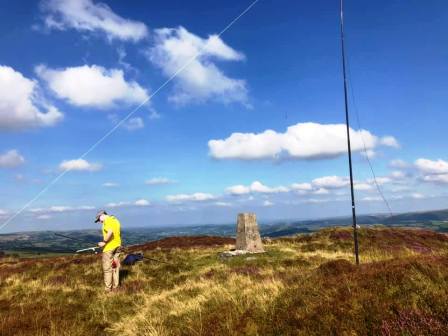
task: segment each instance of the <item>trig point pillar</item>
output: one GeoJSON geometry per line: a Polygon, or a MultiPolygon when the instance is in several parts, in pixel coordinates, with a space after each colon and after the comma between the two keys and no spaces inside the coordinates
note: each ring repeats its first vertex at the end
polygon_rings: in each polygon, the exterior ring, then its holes
{"type": "Polygon", "coordinates": [[[237,229],[236,250],[245,250],[252,253],[260,253],[264,251],[256,219],[256,215],[253,213],[242,213],[238,214],[237,225],[237,229]]]}

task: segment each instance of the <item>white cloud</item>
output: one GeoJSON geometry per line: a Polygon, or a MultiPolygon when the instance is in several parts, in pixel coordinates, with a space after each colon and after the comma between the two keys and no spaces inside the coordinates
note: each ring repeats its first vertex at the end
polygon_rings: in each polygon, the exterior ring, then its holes
{"type": "Polygon", "coordinates": [[[41,94],[38,83],[34,80],[26,78],[19,72],[10,67],[0,65],[0,129],[11,130],[15,130],[34,127],[52,126],[63,119],[63,114],[55,107],[48,103],[41,94]]]}
{"type": "Polygon", "coordinates": [[[150,185],[163,185],[176,183],[176,181],[170,179],[165,177],[156,177],[145,181],[145,184],[150,185]]]}
{"type": "Polygon", "coordinates": [[[289,189],[283,186],[273,187],[269,187],[265,185],[258,181],[254,181],[251,185],[247,186],[241,185],[237,185],[226,188],[226,192],[233,195],[242,195],[250,193],[272,193],[287,192],[290,190],[289,189]]]}
{"type": "Polygon", "coordinates": [[[290,186],[291,188],[291,189],[299,191],[311,191],[313,188],[311,184],[309,183],[295,183],[290,186]]]}
{"type": "Polygon", "coordinates": [[[270,187],[263,185],[261,182],[257,181],[256,181],[251,184],[250,188],[252,192],[265,193],[272,193],[287,192],[289,191],[288,188],[284,187],[285,186],[274,187],[270,187]]]}
{"type": "Polygon", "coordinates": [[[14,168],[19,166],[23,164],[25,161],[24,157],[16,150],[10,150],[1,155],[0,153],[0,168],[14,168]]]}
{"type": "Polygon", "coordinates": [[[0,209],[0,216],[6,216],[8,213],[6,210],[0,209]]]}
{"type": "Polygon", "coordinates": [[[105,205],[107,206],[105,207],[110,208],[116,208],[126,206],[128,206],[132,204],[129,202],[111,202],[105,205]]]}
{"type": "Polygon", "coordinates": [[[421,173],[420,180],[424,182],[432,183],[437,184],[448,184],[448,162],[441,159],[435,161],[427,159],[421,158],[416,160],[414,164],[415,168],[421,173]]]}
{"type": "Polygon", "coordinates": [[[134,204],[137,206],[147,206],[151,205],[151,204],[148,200],[144,199],[141,199],[137,200],[134,204]]]}
{"type": "MultiPolygon", "coordinates": [[[[296,192],[301,195],[327,195],[331,193],[338,194],[337,189],[348,188],[350,181],[348,177],[336,176],[323,176],[325,177],[316,178],[311,181],[311,183],[294,183],[287,187],[282,186],[274,187],[269,187],[258,181],[253,182],[251,185],[236,185],[226,188],[226,193],[233,195],[244,195],[252,193],[266,193],[264,194],[275,193],[289,192],[291,191],[296,192]]],[[[374,189],[373,179],[369,179],[365,181],[354,181],[354,188],[359,191],[369,191],[374,189]]],[[[388,177],[377,177],[378,184],[384,184],[393,181],[388,177]]]]}
{"type": "Polygon", "coordinates": [[[155,46],[148,50],[148,58],[163,71],[166,76],[171,77],[177,72],[175,92],[171,99],[177,103],[183,104],[192,101],[203,101],[211,99],[226,102],[238,102],[247,103],[247,90],[245,81],[240,79],[233,79],[226,76],[215,64],[213,60],[228,61],[239,61],[244,59],[244,55],[225,44],[216,34],[204,39],[189,32],[182,27],[172,29],[166,28],[155,30],[155,46]],[[183,69],[180,73],[178,69],[183,69]]]}
{"type": "Polygon", "coordinates": [[[423,173],[430,174],[448,174],[448,162],[440,159],[436,161],[429,160],[427,159],[421,158],[415,161],[415,165],[418,170],[423,173]]]}
{"type": "Polygon", "coordinates": [[[141,199],[131,202],[127,201],[113,202],[108,203],[105,207],[108,208],[130,207],[133,206],[144,207],[152,205],[151,204],[151,202],[145,199],[141,199]]]}
{"type": "Polygon", "coordinates": [[[50,219],[53,217],[50,215],[46,215],[46,214],[44,215],[40,215],[36,217],[37,219],[44,220],[50,219]]]}
{"type": "Polygon", "coordinates": [[[138,117],[133,117],[135,118],[131,118],[123,124],[123,128],[124,126],[127,130],[131,131],[144,128],[144,122],[142,118],[138,117]]]}
{"type": "Polygon", "coordinates": [[[170,202],[174,202],[195,201],[206,201],[216,199],[214,195],[206,193],[195,193],[191,194],[184,194],[170,195],[166,196],[166,200],[170,202]]]}
{"type": "Polygon", "coordinates": [[[394,179],[398,180],[406,178],[407,174],[402,171],[393,171],[392,173],[391,171],[390,177],[394,179]]]}
{"type": "Polygon", "coordinates": [[[372,202],[376,202],[383,201],[381,197],[377,196],[367,196],[361,199],[363,201],[372,202]]]}
{"type": "Polygon", "coordinates": [[[263,202],[263,206],[266,207],[270,207],[274,205],[274,203],[268,200],[266,200],[263,202]]]}
{"type": "Polygon", "coordinates": [[[71,207],[63,206],[53,206],[49,208],[49,212],[64,212],[72,210],[72,208],[71,207]]]}
{"type": "Polygon", "coordinates": [[[399,148],[400,148],[400,144],[398,142],[394,137],[390,136],[385,136],[380,139],[380,144],[388,147],[399,148]]]}
{"type": "MultiPolygon", "coordinates": [[[[322,188],[326,190],[339,189],[349,187],[350,181],[348,177],[334,176],[325,176],[323,177],[317,178],[312,181],[311,185],[313,189],[317,189],[322,188]]],[[[386,176],[376,177],[376,181],[378,185],[384,185],[384,184],[397,182],[405,178],[407,175],[400,171],[393,171],[390,176],[386,176]]],[[[354,181],[354,189],[360,191],[365,191],[374,190],[375,182],[373,178],[362,181],[354,181]]]]}
{"type": "MultiPolygon", "coordinates": [[[[350,181],[348,177],[332,176],[328,176],[319,178],[313,180],[312,183],[314,187],[322,187],[328,189],[338,189],[347,187],[350,185],[350,181]]],[[[376,177],[377,184],[382,185],[396,181],[405,178],[405,173],[395,171],[389,176],[376,177]]],[[[354,189],[360,191],[366,191],[374,189],[375,181],[373,178],[362,181],[354,181],[354,189]]]]}
{"type": "Polygon", "coordinates": [[[313,190],[313,194],[320,195],[326,195],[330,193],[329,190],[328,190],[324,188],[320,188],[318,189],[314,191],[313,190]]]}
{"type": "Polygon", "coordinates": [[[81,210],[93,210],[96,208],[93,206],[80,206],[76,209],[81,210]]]}
{"type": "Polygon", "coordinates": [[[320,199],[310,198],[305,200],[304,199],[303,203],[310,204],[316,204],[329,202],[329,200],[325,199],[320,199]]]}
{"type": "Polygon", "coordinates": [[[144,38],[148,35],[148,30],[145,24],[141,22],[126,19],[116,14],[104,3],[99,2],[95,3],[90,0],[46,0],[42,2],[42,8],[47,14],[45,18],[45,24],[49,29],[65,30],[69,28],[84,32],[100,32],[105,34],[109,40],[116,39],[126,41],[138,41],[144,38]]]}
{"type": "Polygon", "coordinates": [[[46,81],[51,90],[59,97],[65,99],[70,103],[76,106],[103,108],[112,107],[121,102],[128,104],[137,104],[141,103],[149,97],[147,91],[134,81],[125,81],[123,70],[117,69],[107,69],[101,66],[95,65],[86,65],[75,67],[70,67],[63,69],[50,69],[43,65],[36,66],[36,72],[40,78],[46,81]]]}
{"type": "Polygon", "coordinates": [[[424,182],[437,183],[441,183],[448,184],[448,174],[438,174],[436,175],[427,175],[422,177],[422,179],[424,182]]]}
{"type": "Polygon", "coordinates": [[[411,199],[422,199],[431,197],[423,194],[416,192],[412,193],[408,193],[400,195],[394,195],[388,198],[391,199],[396,200],[411,199]]]}
{"type": "MultiPolygon", "coordinates": [[[[376,183],[379,185],[383,185],[392,182],[392,179],[389,177],[386,176],[382,177],[376,177],[376,183]]],[[[375,184],[375,179],[371,178],[373,179],[368,179],[366,182],[369,184],[375,184]]]]}
{"type": "Polygon", "coordinates": [[[223,207],[231,207],[232,205],[231,203],[227,202],[216,202],[214,203],[216,206],[223,207]]]}
{"type": "Polygon", "coordinates": [[[74,207],[70,206],[51,206],[47,208],[33,208],[29,210],[29,212],[37,214],[59,213],[63,213],[72,211],[87,210],[93,210],[96,208],[92,206],[82,205],[84,206],[78,206],[74,207]]]}
{"type": "Polygon", "coordinates": [[[62,162],[59,166],[59,169],[63,171],[67,170],[70,171],[92,171],[90,172],[98,171],[102,169],[102,165],[97,163],[90,163],[87,161],[83,159],[76,159],[74,160],[66,160],[62,162]]]}
{"type": "Polygon", "coordinates": [[[110,188],[114,188],[119,186],[119,184],[115,182],[106,182],[102,184],[103,187],[110,188]]]}
{"type": "Polygon", "coordinates": [[[154,108],[150,108],[150,110],[149,119],[152,120],[160,119],[161,117],[161,116],[154,108]]]}
{"type": "Polygon", "coordinates": [[[377,156],[377,152],[373,150],[368,150],[360,152],[361,155],[368,158],[368,159],[372,159],[376,157],[377,156]]]}
{"type": "Polygon", "coordinates": [[[342,188],[347,186],[351,183],[349,179],[345,177],[335,176],[324,176],[326,177],[317,178],[312,181],[312,183],[315,187],[319,188],[334,189],[342,188]]]}
{"type": "MultiPolygon", "coordinates": [[[[233,133],[227,139],[221,140],[210,140],[208,143],[210,154],[213,158],[220,159],[240,159],[244,160],[288,158],[293,159],[319,159],[337,157],[347,152],[346,131],[346,126],[343,124],[321,124],[308,122],[310,123],[301,123],[288,127],[286,133],[278,133],[272,130],[267,130],[261,133],[233,133]]],[[[364,142],[367,149],[373,149],[381,145],[386,145],[390,147],[391,141],[382,141],[386,138],[380,138],[365,130],[351,131],[352,150],[355,152],[364,150],[364,142]]]]}
{"type": "Polygon", "coordinates": [[[115,125],[116,125],[121,122],[121,127],[122,127],[129,131],[133,131],[137,130],[142,129],[145,127],[145,122],[143,118],[139,117],[134,117],[129,119],[124,122],[122,122],[122,119],[120,115],[116,113],[111,113],[113,114],[108,114],[107,118],[115,125]]]}
{"type": "Polygon", "coordinates": [[[412,199],[423,199],[428,197],[420,193],[417,192],[409,194],[409,193],[402,195],[394,195],[388,198],[391,199],[395,200],[412,199]]]}
{"type": "Polygon", "coordinates": [[[360,191],[366,191],[371,190],[373,189],[373,185],[368,183],[360,182],[356,182],[354,185],[354,189],[360,191]]]}
{"type": "Polygon", "coordinates": [[[408,168],[409,166],[409,165],[406,161],[399,159],[395,159],[397,160],[393,160],[389,163],[390,167],[395,168],[401,169],[408,168]]]}
{"type": "Polygon", "coordinates": [[[227,193],[233,194],[234,195],[242,195],[250,193],[251,191],[249,186],[240,185],[236,185],[234,186],[233,186],[226,188],[227,193]]]}

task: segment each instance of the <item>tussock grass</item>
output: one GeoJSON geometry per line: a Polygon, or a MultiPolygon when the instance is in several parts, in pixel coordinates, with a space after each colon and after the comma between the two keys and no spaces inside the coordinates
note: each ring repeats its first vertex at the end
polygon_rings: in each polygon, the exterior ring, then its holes
{"type": "Polygon", "coordinates": [[[147,260],[123,270],[123,279],[121,289],[112,295],[103,294],[100,259],[96,256],[28,259],[2,258],[0,262],[0,335],[9,335],[259,335],[448,335],[448,236],[421,230],[376,228],[360,230],[361,265],[357,268],[353,263],[351,230],[344,228],[323,229],[315,234],[272,240],[265,245],[267,253],[221,260],[217,253],[230,247],[228,240],[214,239],[212,245],[206,238],[181,240],[177,247],[175,238],[136,247],[150,257],[169,262],[169,265],[147,260]]]}

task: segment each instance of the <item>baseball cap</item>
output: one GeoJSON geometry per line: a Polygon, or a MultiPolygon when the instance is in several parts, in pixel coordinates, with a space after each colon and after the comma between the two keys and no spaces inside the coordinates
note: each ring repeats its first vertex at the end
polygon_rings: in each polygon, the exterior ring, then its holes
{"type": "Polygon", "coordinates": [[[95,219],[95,223],[99,222],[100,220],[100,216],[103,215],[107,215],[107,212],[104,210],[100,210],[96,215],[95,219]]]}

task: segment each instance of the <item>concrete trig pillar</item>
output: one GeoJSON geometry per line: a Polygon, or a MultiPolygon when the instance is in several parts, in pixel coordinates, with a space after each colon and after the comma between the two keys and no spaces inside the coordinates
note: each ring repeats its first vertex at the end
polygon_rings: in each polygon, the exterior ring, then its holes
{"type": "Polygon", "coordinates": [[[245,250],[252,253],[260,253],[264,251],[256,219],[256,215],[253,213],[242,213],[238,214],[237,225],[237,229],[236,250],[245,250]]]}

